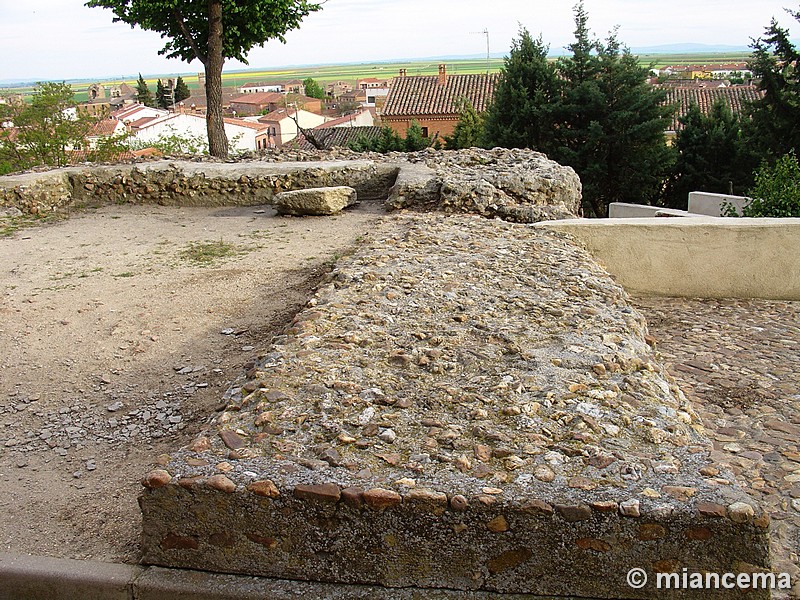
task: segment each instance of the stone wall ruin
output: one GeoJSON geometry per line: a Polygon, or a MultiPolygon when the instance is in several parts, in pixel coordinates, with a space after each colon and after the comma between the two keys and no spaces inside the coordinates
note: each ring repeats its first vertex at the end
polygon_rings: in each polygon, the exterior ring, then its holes
{"type": "MultiPolygon", "coordinates": [[[[629,305],[626,294],[570,236],[524,224],[573,216],[580,212],[580,183],[574,173],[533,152],[495,149],[374,156],[292,154],[286,162],[249,161],[240,163],[164,161],[121,166],[85,167],[0,178],[0,204],[34,214],[109,202],[210,205],[269,204],[274,194],[293,189],[350,185],[362,200],[382,199],[388,208],[429,210],[388,215],[353,256],[341,259],[331,275],[283,334],[267,344],[258,362],[226,394],[227,409],[207,423],[202,435],[142,479],[143,555],[148,564],[316,581],[485,592],[606,598],[661,598],[654,586],[632,591],[624,578],[629,568],[642,568],[652,578],[659,572],[749,572],[769,569],[768,516],[739,487],[732,474],[710,466],[703,426],[648,344],[643,318],[629,305]]],[[[681,590],[674,597],[705,598],[705,590],[681,590]]],[[[770,597],[762,589],[749,597],[770,597]]]]}

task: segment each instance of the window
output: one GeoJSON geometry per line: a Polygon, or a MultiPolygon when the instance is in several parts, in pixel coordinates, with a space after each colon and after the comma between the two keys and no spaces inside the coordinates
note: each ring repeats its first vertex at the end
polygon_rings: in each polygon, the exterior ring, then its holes
{"type": "Polygon", "coordinates": [[[428,127],[422,127],[422,136],[426,138],[429,137],[429,131],[428,127]]]}

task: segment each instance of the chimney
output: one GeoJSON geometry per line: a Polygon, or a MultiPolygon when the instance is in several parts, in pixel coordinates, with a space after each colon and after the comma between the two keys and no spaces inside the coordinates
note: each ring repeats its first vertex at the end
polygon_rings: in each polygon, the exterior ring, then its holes
{"type": "Polygon", "coordinates": [[[446,71],[446,65],[444,64],[439,64],[439,70],[438,81],[439,85],[444,86],[446,83],[447,76],[446,71]]]}
{"type": "Polygon", "coordinates": [[[407,75],[407,69],[403,68],[401,68],[399,72],[399,76],[402,77],[406,77],[407,75]]]}

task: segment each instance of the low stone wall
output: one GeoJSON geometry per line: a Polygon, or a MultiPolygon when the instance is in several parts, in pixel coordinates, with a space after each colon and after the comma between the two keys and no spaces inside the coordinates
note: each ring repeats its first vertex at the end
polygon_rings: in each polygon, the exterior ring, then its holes
{"type": "Polygon", "coordinates": [[[280,156],[282,161],[254,160],[236,162],[194,161],[155,161],[126,165],[73,167],[46,172],[0,177],[0,207],[14,207],[26,213],[40,214],[82,205],[121,203],[205,206],[269,204],[276,193],[309,188],[348,186],[356,189],[360,200],[385,200],[388,208],[420,208],[473,213],[523,222],[578,216],[580,209],[580,183],[574,171],[548,160],[544,155],[524,150],[474,150],[460,151],[428,151],[408,154],[394,153],[387,155],[346,153],[289,153],[269,156],[270,160],[280,156]]]}
{"type": "MultiPolygon", "coordinates": [[[[644,319],[628,304],[625,292],[570,238],[560,233],[475,217],[426,214],[387,218],[365,247],[339,263],[331,278],[228,395],[228,406],[189,447],[179,451],[142,481],[143,547],[145,563],[308,580],[600,598],[661,598],[654,585],[632,591],[625,578],[629,568],[643,568],[653,581],[657,572],[742,572],[769,568],[766,515],[736,484],[732,475],[709,463],[710,444],[694,411],[663,370],[648,344],[644,319]]],[[[673,597],[705,598],[704,590],[680,590],[673,597]]]]}
{"type": "Polygon", "coordinates": [[[347,185],[356,189],[360,198],[366,200],[386,197],[397,176],[399,167],[393,164],[354,160],[312,163],[220,163],[160,161],[121,166],[73,167],[49,172],[0,177],[0,205],[15,207],[27,213],[40,214],[76,206],[115,203],[175,205],[186,206],[221,206],[269,204],[275,194],[290,190],[347,185]]]}

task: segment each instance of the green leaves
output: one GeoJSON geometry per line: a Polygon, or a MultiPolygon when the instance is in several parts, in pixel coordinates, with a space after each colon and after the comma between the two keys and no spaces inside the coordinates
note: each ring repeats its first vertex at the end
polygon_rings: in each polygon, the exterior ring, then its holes
{"type": "Polygon", "coordinates": [[[305,90],[305,95],[312,98],[321,99],[319,100],[325,99],[326,95],[324,90],[320,84],[316,82],[313,78],[307,77],[303,82],[305,90]]]}
{"type": "Polygon", "coordinates": [[[772,167],[765,162],[755,175],[755,184],[749,195],[753,200],[744,208],[743,213],[745,217],[800,217],[800,166],[796,153],[793,151],[781,157],[772,167]]]}
{"type": "Polygon", "coordinates": [[[69,150],[84,148],[86,136],[98,120],[78,110],[71,87],[63,83],[38,83],[29,105],[25,103],[6,105],[0,119],[14,123],[12,128],[0,128],[0,162],[5,165],[4,170],[22,170],[37,165],[61,166],[68,163],[69,150]]]}
{"type": "Polygon", "coordinates": [[[452,135],[444,137],[447,149],[459,149],[475,147],[480,147],[483,141],[484,135],[484,117],[478,113],[470,102],[465,98],[461,98],[457,104],[459,111],[459,120],[452,135]]]}
{"type": "MultiPolygon", "coordinates": [[[[208,0],[91,0],[85,4],[90,7],[99,7],[111,10],[115,15],[114,20],[161,33],[167,40],[160,53],[170,58],[178,58],[187,62],[197,58],[205,64],[208,52],[208,0]]],[[[246,63],[246,54],[255,46],[260,46],[270,39],[284,40],[285,32],[298,28],[304,16],[321,9],[320,5],[301,0],[248,0],[242,1],[222,0],[223,26],[223,54],[225,58],[234,58],[246,63]]]]}
{"type": "Polygon", "coordinates": [[[206,71],[207,119],[210,154],[219,157],[227,157],[228,147],[222,114],[221,75],[225,59],[233,58],[245,63],[247,53],[256,45],[261,46],[269,39],[285,40],[283,36],[287,31],[297,28],[304,17],[322,7],[318,4],[310,3],[306,0],[91,0],[85,5],[110,9],[115,15],[114,20],[160,33],[167,40],[160,54],[190,62],[196,58],[202,62],[206,71]]]}
{"type": "MultiPolygon", "coordinates": [[[[777,20],[772,19],[770,26],[766,28],[764,36],[753,42],[753,57],[749,66],[764,93],[763,99],[755,102],[751,109],[754,132],[752,140],[763,152],[775,157],[780,156],[792,150],[796,153],[800,151],[800,53],[795,45],[791,42],[789,30],[779,26],[777,20]]],[[[800,13],[788,11],[796,20],[800,21],[800,13]]]]}

